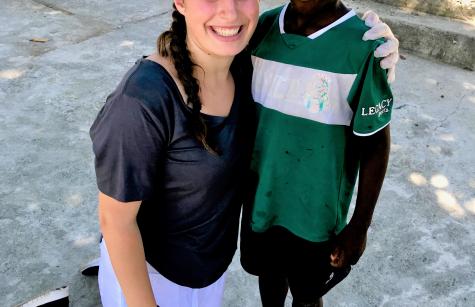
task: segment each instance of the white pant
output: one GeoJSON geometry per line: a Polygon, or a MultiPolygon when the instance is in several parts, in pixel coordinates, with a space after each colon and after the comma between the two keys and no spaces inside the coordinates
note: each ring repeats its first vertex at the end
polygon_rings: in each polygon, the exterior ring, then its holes
{"type": "MultiPolygon", "coordinates": [[[[220,307],[224,290],[225,278],[226,272],[214,283],[204,288],[197,289],[181,286],[172,282],[161,275],[151,266],[147,262],[148,272],[156,302],[161,307],[220,307]]],[[[105,243],[104,238],[100,244],[101,254],[99,266],[98,280],[101,300],[104,307],[126,307],[127,305],[119,284],[112,267],[105,243]]]]}

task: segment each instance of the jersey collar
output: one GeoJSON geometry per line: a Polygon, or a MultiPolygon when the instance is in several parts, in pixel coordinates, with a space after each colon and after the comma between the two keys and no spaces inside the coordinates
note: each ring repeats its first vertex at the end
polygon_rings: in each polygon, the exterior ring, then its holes
{"type": "MultiPolygon", "coordinates": [[[[329,30],[344,22],[357,14],[355,12],[354,10],[350,10],[350,11],[332,23],[308,36],[306,36],[310,39],[314,39],[320,36],[329,30]]],[[[284,18],[285,14],[290,2],[283,7],[283,8],[280,14],[279,19],[279,23],[280,33],[282,34],[286,34],[284,30],[284,18]]]]}

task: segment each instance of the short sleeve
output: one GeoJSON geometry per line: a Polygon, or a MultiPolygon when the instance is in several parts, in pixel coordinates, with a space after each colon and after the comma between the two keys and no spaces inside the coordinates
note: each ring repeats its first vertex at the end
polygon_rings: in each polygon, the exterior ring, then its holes
{"type": "Polygon", "coordinates": [[[393,104],[393,95],[387,80],[387,74],[385,70],[380,67],[380,60],[374,57],[371,53],[358,77],[354,87],[351,91],[349,100],[354,112],[352,124],[353,134],[360,136],[369,136],[381,130],[390,123],[393,104]]]}
{"type": "Polygon", "coordinates": [[[99,113],[90,130],[90,135],[92,140],[95,157],[95,168],[98,188],[103,193],[119,201],[126,202],[144,200],[152,198],[158,177],[160,157],[167,147],[162,125],[163,125],[137,97],[131,97],[123,93],[110,97],[99,113]]]}

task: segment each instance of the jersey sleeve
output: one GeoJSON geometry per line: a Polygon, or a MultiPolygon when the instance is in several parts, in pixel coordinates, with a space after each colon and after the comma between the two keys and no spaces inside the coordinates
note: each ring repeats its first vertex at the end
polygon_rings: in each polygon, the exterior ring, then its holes
{"type": "Polygon", "coordinates": [[[110,97],[99,113],[90,130],[90,135],[92,140],[95,157],[95,169],[98,188],[103,193],[117,200],[124,202],[136,201],[149,199],[153,196],[158,176],[160,158],[167,147],[167,139],[163,123],[137,98],[121,93],[110,97]]]}
{"type": "Polygon", "coordinates": [[[380,60],[371,53],[369,56],[352,89],[349,96],[349,101],[354,111],[354,116],[352,122],[353,134],[360,136],[369,136],[381,130],[390,123],[393,104],[393,95],[390,87],[387,81],[387,75],[386,71],[380,67],[380,60]]]}

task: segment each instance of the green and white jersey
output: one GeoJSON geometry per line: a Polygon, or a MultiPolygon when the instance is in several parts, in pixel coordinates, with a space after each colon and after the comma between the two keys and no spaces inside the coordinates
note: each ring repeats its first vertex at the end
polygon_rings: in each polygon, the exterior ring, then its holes
{"type": "Polygon", "coordinates": [[[357,153],[351,134],[369,136],[386,127],[390,121],[393,99],[385,71],[380,68],[379,61],[372,54],[381,41],[363,41],[362,36],[369,28],[351,11],[330,25],[307,37],[284,33],[283,20],[287,5],[267,12],[261,16],[253,45],[252,55],[253,69],[252,92],[258,107],[258,127],[251,168],[259,175],[252,216],[252,227],[254,231],[261,232],[274,225],[280,225],[306,240],[317,242],[327,240],[344,228],[351,198],[359,167],[357,153]]]}

